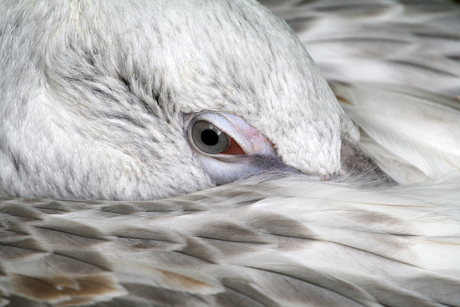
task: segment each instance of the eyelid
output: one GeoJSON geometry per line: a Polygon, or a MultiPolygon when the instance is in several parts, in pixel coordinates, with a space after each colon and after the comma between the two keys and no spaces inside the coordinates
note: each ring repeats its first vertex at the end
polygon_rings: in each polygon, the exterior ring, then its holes
{"type": "Polygon", "coordinates": [[[201,120],[209,122],[228,135],[239,148],[230,146],[226,151],[220,154],[212,155],[213,157],[222,156],[238,155],[247,156],[255,155],[276,156],[275,150],[269,140],[255,128],[247,123],[245,120],[238,116],[228,113],[216,113],[207,112],[203,113],[191,113],[184,117],[184,121],[187,131],[190,131],[190,127],[195,122],[201,120]]]}

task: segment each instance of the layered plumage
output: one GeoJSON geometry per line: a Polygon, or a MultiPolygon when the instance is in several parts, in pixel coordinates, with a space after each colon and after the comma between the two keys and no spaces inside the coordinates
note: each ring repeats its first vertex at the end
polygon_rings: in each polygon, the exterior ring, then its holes
{"type": "MultiPolygon", "coordinates": [[[[221,164],[230,163],[245,176],[258,172],[256,177],[185,195],[148,202],[74,201],[43,199],[3,198],[0,203],[2,230],[0,240],[0,289],[3,302],[15,306],[56,304],[60,305],[137,306],[260,306],[319,305],[413,306],[460,305],[460,188],[458,182],[460,165],[458,92],[459,9],[450,2],[402,3],[391,1],[344,3],[335,1],[261,1],[290,24],[319,65],[347,115],[339,107],[311,61],[287,28],[255,3],[242,1],[226,2],[181,2],[176,12],[166,1],[157,7],[146,2],[119,4],[80,2],[70,18],[50,18],[50,3],[38,2],[19,13],[3,9],[14,2],[3,1],[2,46],[2,66],[11,78],[2,78],[2,87],[18,89],[0,92],[2,164],[17,170],[5,177],[5,166],[0,175],[3,195],[46,195],[122,199],[135,199],[182,194],[238,178],[221,164]],[[201,116],[229,131],[246,131],[236,137],[251,159],[251,166],[231,158],[197,155],[186,136],[190,117],[201,116]],[[45,19],[54,42],[42,42],[26,23],[45,19]],[[116,17],[122,13],[84,16],[90,6],[105,13],[118,6],[126,8],[124,28],[117,33],[116,17]],[[125,173],[114,167],[105,173],[99,168],[117,161],[118,156],[132,168],[125,173]],[[174,24],[185,33],[167,42],[163,38],[178,32],[152,26],[174,24]],[[8,51],[25,44],[34,56],[20,58],[8,51]],[[95,143],[89,159],[78,156],[89,138],[95,143]],[[204,36],[185,27],[191,21],[213,32],[204,36]],[[82,29],[98,29],[87,36],[68,26],[77,20],[82,29]],[[74,145],[61,148],[52,142],[58,136],[74,145]],[[229,21],[240,22],[241,32],[226,26],[229,21]],[[143,177],[156,170],[167,177],[143,177]],[[243,145],[247,140],[262,140],[257,146],[243,145]],[[214,159],[219,172],[209,168],[208,159],[214,159]],[[163,42],[162,49],[149,49],[153,42],[163,42]],[[154,12],[158,13],[152,22],[140,23],[154,12]],[[140,110],[140,103],[147,107],[158,104],[158,109],[140,110]],[[25,146],[29,141],[39,145],[34,151],[25,146]],[[57,42],[63,30],[68,40],[57,42]],[[96,159],[102,151],[108,160],[96,159]],[[77,64],[75,54],[86,60],[77,64]],[[359,143],[357,131],[350,118],[359,126],[359,143]],[[183,46],[180,39],[191,36],[183,46]],[[395,181],[390,183],[382,170],[395,181]],[[48,136],[36,141],[35,135],[48,136]]],[[[55,12],[66,12],[64,1],[55,12]]]]}
{"type": "Polygon", "coordinates": [[[11,300],[14,306],[24,306],[35,300],[64,305],[76,305],[97,301],[97,306],[281,306],[299,305],[328,306],[438,306],[442,305],[457,306],[459,302],[460,268],[460,211],[454,206],[460,197],[458,184],[435,186],[365,190],[324,182],[317,182],[293,177],[262,182],[253,179],[179,197],[151,202],[89,202],[11,199],[3,201],[0,208],[5,226],[2,235],[2,268],[5,275],[0,278],[4,300],[11,300]]]}

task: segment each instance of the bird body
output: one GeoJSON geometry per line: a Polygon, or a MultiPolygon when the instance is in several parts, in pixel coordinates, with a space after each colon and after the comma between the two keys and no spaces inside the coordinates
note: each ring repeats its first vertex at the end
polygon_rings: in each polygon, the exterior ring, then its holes
{"type": "Polygon", "coordinates": [[[255,1],[4,1],[0,5],[0,116],[0,303],[13,306],[79,305],[122,306],[460,306],[460,146],[458,141],[460,117],[458,76],[460,9],[448,1],[401,3],[397,1],[358,1],[347,4],[337,1],[260,1],[288,23],[281,21],[255,1]],[[319,70],[303,47],[302,42],[318,64],[319,70]],[[203,138],[209,132],[217,140],[203,138]]]}
{"type": "Polygon", "coordinates": [[[99,306],[123,304],[132,306],[189,305],[249,306],[286,305],[341,306],[415,305],[426,306],[446,305],[457,306],[459,301],[460,269],[459,187],[458,182],[442,185],[371,189],[362,189],[329,182],[320,182],[292,176],[284,178],[255,178],[173,198],[148,202],[92,202],[8,199],[1,202],[2,222],[7,225],[2,238],[2,266],[7,275],[0,278],[4,295],[16,305],[25,305],[34,299],[62,305],[82,304],[92,302],[99,306]]]}

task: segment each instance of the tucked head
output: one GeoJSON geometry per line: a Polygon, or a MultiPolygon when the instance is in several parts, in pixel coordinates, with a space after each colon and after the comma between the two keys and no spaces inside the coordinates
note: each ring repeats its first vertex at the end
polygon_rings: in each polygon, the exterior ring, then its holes
{"type": "Polygon", "coordinates": [[[327,177],[340,172],[340,153],[342,138],[354,143],[358,137],[358,132],[344,114],[328,86],[304,48],[287,25],[255,1],[246,0],[180,1],[99,1],[82,0],[78,1],[2,1],[0,8],[4,15],[0,21],[0,70],[4,72],[0,78],[0,195],[35,197],[100,199],[154,199],[195,191],[230,181],[272,168],[289,168],[320,177],[327,177]]]}

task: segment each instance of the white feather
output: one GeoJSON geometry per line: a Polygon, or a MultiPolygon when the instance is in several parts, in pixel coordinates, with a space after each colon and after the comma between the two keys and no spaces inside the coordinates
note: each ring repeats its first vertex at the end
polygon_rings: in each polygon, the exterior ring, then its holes
{"type": "Polygon", "coordinates": [[[16,299],[17,294],[32,299],[45,299],[58,303],[79,299],[94,301],[111,299],[135,305],[138,300],[145,299],[159,305],[163,293],[169,297],[161,303],[167,305],[181,304],[226,305],[222,299],[227,296],[242,306],[303,304],[322,305],[399,305],[411,302],[456,305],[459,299],[460,273],[460,191],[458,183],[438,185],[374,189],[359,189],[340,184],[307,180],[301,177],[253,179],[179,197],[151,202],[119,202],[85,203],[45,200],[25,203],[21,200],[3,200],[1,204],[2,220],[10,237],[2,242],[2,266],[7,275],[1,278],[0,284],[16,299]],[[90,278],[99,281],[104,291],[92,293],[88,288],[70,291],[70,280],[77,285],[90,278]],[[51,288],[44,288],[41,294],[35,291],[36,284],[27,282],[26,275],[40,282],[48,282],[51,288]],[[21,233],[13,230],[12,225],[21,226],[21,233]]]}
{"type": "Polygon", "coordinates": [[[460,7],[455,1],[432,0],[407,3],[402,1],[388,0],[366,1],[355,0],[344,3],[334,0],[313,1],[309,2],[293,0],[270,1],[263,0],[260,2],[269,6],[276,14],[284,18],[300,38],[326,78],[346,82],[374,82],[410,86],[455,97],[460,96],[460,63],[459,59],[460,7]]]}
{"type": "Polygon", "coordinates": [[[400,183],[406,183],[423,181],[428,179],[439,180],[451,177],[457,177],[460,173],[460,143],[458,139],[460,132],[460,103],[447,97],[431,94],[419,89],[390,85],[330,83],[347,114],[363,131],[365,136],[361,144],[366,153],[378,161],[382,169],[400,183]]]}
{"type": "Polygon", "coordinates": [[[459,102],[439,95],[460,95],[459,7],[447,1],[418,2],[380,1],[261,1],[287,20],[305,44],[327,78],[337,96],[347,115],[342,112],[315,66],[284,25],[252,1],[227,1],[35,2],[3,0],[0,5],[1,68],[6,75],[0,78],[0,195],[138,199],[184,194],[180,196],[143,202],[0,198],[0,305],[21,306],[72,305],[129,306],[460,306],[460,191],[459,102]],[[289,173],[267,174],[209,189],[214,183],[202,168],[187,143],[181,113],[233,112],[270,139],[286,164],[316,176],[289,173]],[[348,175],[323,182],[318,177],[338,170],[339,141],[358,142],[357,129],[347,116],[353,119],[362,132],[358,145],[401,185],[381,187],[361,182],[375,179],[375,174],[348,175]],[[86,47],[103,70],[99,81],[73,84],[71,78],[60,79],[70,68],[93,76],[94,71],[78,61],[86,55],[66,52],[69,42],[86,47]],[[112,75],[106,59],[120,64],[121,72],[131,88],[112,75]],[[174,102],[157,108],[152,94],[156,89],[160,100],[171,102],[167,85],[172,86],[174,102]],[[240,60],[217,65],[221,52],[226,52],[224,59],[240,60]],[[105,91],[115,94],[117,104],[105,105],[113,96],[99,94],[105,91]],[[136,126],[119,119],[120,115],[129,117],[136,126]],[[142,103],[155,109],[144,113],[142,103]],[[203,35],[204,24],[214,31],[203,35]],[[161,49],[151,42],[166,42],[161,49]],[[157,70],[158,58],[165,75],[157,70]],[[71,27],[77,20],[82,29],[71,27]],[[246,26],[229,27],[227,22],[246,26]],[[266,41],[260,37],[267,34],[272,40],[266,41]]]}

